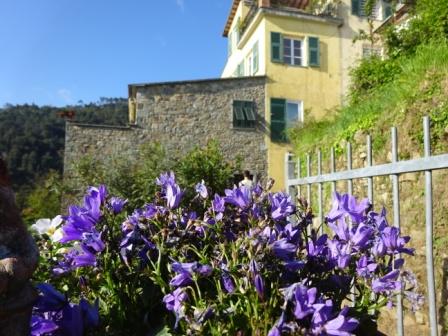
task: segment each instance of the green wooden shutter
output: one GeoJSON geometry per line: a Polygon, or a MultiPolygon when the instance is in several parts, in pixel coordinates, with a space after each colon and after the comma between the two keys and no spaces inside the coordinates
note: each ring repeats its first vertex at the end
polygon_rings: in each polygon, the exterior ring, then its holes
{"type": "Polygon", "coordinates": [[[271,32],[271,58],[272,62],[282,62],[282,35],[279,33],[275,32],[271,32]]]}
{"type": "Polygon", "coordinates": [[[233,102],[233,126],[236,127],[242,127],[244,123],[245,118],[244,117],[243,106],[243,102],[241,101],[236,100],[234,101],[233,102]]]}
{"type": "Polygon", "coordinates": [[[353,15],[361,16],[361,0],[351,0],[351,11],[353,15]]]}
{"type": "Polygon", "coordinates": [[[392,4],[388,3],[383,3],[383,8],[384,12],[383,15],[383,20],[385,20],[390,17],[393,13],[392,4]]]}
{"type": "Polygon", "coordinates": [[[253,51],[252,59],[253,63],[253,71],[254,75],[258,70],[259,68],[259,52],[258,41],[254,44],[253,51]]]}
{"type": "Polygon", "coordinates": [[[313,67],[317,67],[320,66],[320,57],[319,38],[317,37],[308,37],[308,47],[309,55],[308,53],[309,61],[309,65],[313,67]]]}
{"type": "Polygon", "coordinates": [[[286,112],[286,100],[284,99],[271,98],[271,117],[270,126],[271,140],[275,142],[286,142],[286,136],[285,132],[286,128],[285,116],[286,112]]]}

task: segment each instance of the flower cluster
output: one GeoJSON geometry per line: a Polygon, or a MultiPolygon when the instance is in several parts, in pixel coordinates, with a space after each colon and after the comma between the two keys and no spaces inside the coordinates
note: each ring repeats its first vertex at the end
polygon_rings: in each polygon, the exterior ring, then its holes
{"type": "MultiPolygon", "coordinates": [[[[325,233],[319,235],[313,227],[313,215],[305,201],[299,200],[297,206],[287,193],[270,193],[271,182],[264,188],[259,184],[251,188],[243,186],[225,190],[223,195],[211,194],[203,180],[194,187],[195,197],[188,198],[189,193],[177,184],[173,172],[160,175],[156,182],[160,189],[152,202],[130,212],[119,225],[115,220],[126,202],[107,195],[106,187],[89,188],[82,207],[71,206],[62,229],[61,243],[71,242],[72,246],[55,268],[55,274],[67,274],[77,268],[109,274],[111,267],[120,267],[118,274],[132,282],[131,277],[140,283],[134,287],[142,297],[142,302],[154,300],[151,307],[162,304],[167,313],[172,313],[170,328],[181,334],[207,334],[332,335],[349,335],[360,333],[364,320],[375,321],[382,306],[393,305],[395,295],[402,291],[416,309],[421,303],[422,297],[416,293],[417,285],[412,273],[404,269],[402,254],[413,255],[413,250],[407,247],[410,237],[402,236],[399,229],[388,224],[385,211],[374,213],[368,200],[357,201],[353,196],[334,194],[332,208],[326,217],[325,233]],[[151,284],[151,297],[145,297],[143,280],[151,284]]],[[[143,311],[141,321],[157,314],[143,311]]],[[[115,297],[124,297],[133,291],[129,289],[115,297]]],[[[163,323],[166,319],[162,317],[151,325],[163,323]]],[[[113,290],[122,290],[123,286],[117,285],[113,290]]],[[[109,275],[108,286],[114,286],[109,275]]],[[[124,307],[132,299],[123,300],[124,307]]]]}
{"type": "Polygon", "coordinates": [[[64,257],[54,269],[54,273],[59,275],[73,270],[80,267],[91,266],[97,266],[97,256],[106,248],[102,238],[103,232],[100,232],[99,224],[102,218],[105,214],[105,209],[114,214],[120,213],[127,201],[116,197],[112,197],[107,200],[108,193],[106,187],[102,185],[98,187],[90,187],[84,197],[84,202],[83,206],[70,205],[69,210],[69,215],[63,218],[65,222],[61,229],[62,232],[58,242],[63,243],[75,243],[64,256],[64,257]]]}

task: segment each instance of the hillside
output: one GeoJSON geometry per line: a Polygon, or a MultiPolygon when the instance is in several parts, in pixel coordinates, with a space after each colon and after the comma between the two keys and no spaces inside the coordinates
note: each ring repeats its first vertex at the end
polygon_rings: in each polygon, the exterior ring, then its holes
{"type": "MultiPolygon", "coordinates": [[[[365,166],[366,134],[373,136],[374,164],[390,162],[391,158],[390,127],[397,126],[399,139],[399,159],[417,158],[423,156],[423,146],[422,117],[428,114],[431,118],[432,148],[434,154],[448,153],[448,45],[442,42],[419,46],[415,54],[395,60],[400,67],[393,79],[387,83],[375,86],[360,98],[355,99],[347,106],[336,112],[327,119],[319,122],[311,121],[302,128],[290,131],[297,155],[303,157],[306,152],[314,152],[318,148],[322,148],[325,162],[329,162],[329,149],[334,146],[338,155],[337,169],[344,170],[346,166],[345,155],[346,140],[353,143],[353,169],[365,166]]],[[[424,174],[407,174],[400,177],[401,220],[404,233],[412,236],[412,244],[416,249],[416,258],[409,258],[410,269],[416,272],[423,294],[426,288],[424,214],[424,174]]],[[[447,171],[434,172],[434,211],[435,229],[434,244],[436,251],[436,270],[439,307],[439,320],[445,331],[447,327],[447,314],[445,308],[447,297],[446,278],[448,259],[446,248],[448,241],[448,228],[446,211],[448,204],[447,171]]],[[[389,220],[392,221],[392,186],[388,177],[375,178],[374,202],[377,208],[384,205],[389,211],[389,220]]],[[[427,306],[423,310],[415,315],[407,311],[406,316],[406,335],[419,335],[426,334],[428,325],[427,306]]],[[[395,320],[393,311],[387,313],[381,327],[386,334],[395,334],[395,320]]],[[[365,181],[355,181],[354,188],[357,197],[367,197],[367,187],[365,181]]],[[[344,183],[339,183],[338,191],[345,191],[346,187],[344,183]]],[[[330,190],[326,188],[326,198],[330,197],[330,190]]],[[[324,172],[330,171],[329,165],[325,165],[324,172]]]]}
{"type": "Polygon", "coordinates": [[[37,180],[47,175],[50,170],[62,172],[63,164],[63,156],[65,137],[65,119],[60,117],[60,113],[64,111],[75,111],[74,121],[89,123],[100,123],[114,125],[124,125],[127,121],[127,100],[120,98],[102,98],[99,102],[82,105],[70,106],[59,108],[47,106],[27,105],[7,105],[0,109],[0,153],[4,153],[17,191],[24,191],[29,190],[37,180]]]}

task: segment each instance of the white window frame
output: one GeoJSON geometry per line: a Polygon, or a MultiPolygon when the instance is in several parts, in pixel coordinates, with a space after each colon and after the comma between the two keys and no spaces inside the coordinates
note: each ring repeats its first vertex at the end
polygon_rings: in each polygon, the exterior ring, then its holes
{"type": "Polygon", "coordinates": [[[245,65],[246,69],[245,72],[248,76],[252,76],[254,75],[253,66],[253,55],[251,51],[246,57],[245,60],[245,65]]]}
{"type": "Polygon", "coordinates": [[[286,36],[284,37],[283,38],[283,63],[288,65],[297,66],[304,66],[305,62],[305,39],[301,38],[298,38],[286,36]],[[300,57],[296,55],[295,54],[294,42],[297,42],[295,41],[300,42],[300,57]],[[287,56],[286,56],[285,52],[286,41],[289,41],[289,47],[291,51],[291,55],[287,56]],[[294,64],[294,59],[300,59],[300,64],[294,64]],[[290,62],[286,62],[286,57],[290,58],[290,62]]]}
{"type": "Polygon", "coordinates": [[[286,127],[289,127],[295,124],[288,120],[288,116],[287,109],[288,104],[296,104],[298,107],[298,116],[297,121],[298,123],[302,123],[304,122],[304,118],[303,101],[299,100],[289,100],[287,99],[285,103],[286,105],[285,117],[285,121],[286,127]]]}

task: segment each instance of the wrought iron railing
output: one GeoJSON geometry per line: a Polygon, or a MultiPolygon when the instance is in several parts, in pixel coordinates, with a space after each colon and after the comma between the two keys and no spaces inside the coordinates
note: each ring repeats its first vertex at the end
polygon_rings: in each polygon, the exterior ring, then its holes
{"type": "MultiPolygon", "coordinates": [[[[350,142],[347,143],[347,168],[343,171],[336,171],[335,149],[331,149],[330,166],[330,173],[322,173],[322,153],[318,150],[317,157],[317,175],[311,176],[311,157],[308,153],[306,160],[306,177],[302,176],[300,159],[294,162],[289,154],[285,158],[285,185],[288,192],[292,193],[296,187],[298,194],[302,196],[302,187],[306,187],[306,199],[311,202],[312,185],[317,185],[317,203],[319,224],[323,224],[324,220],[323,211],[323,183],[331,183],[332,191],[336,191],[336,182],[346,180],[348,193],[353,194],[353,179],[367,179],[368,198],[373,202],[373,178],[381,176],[391,176],[393,203],[393,222],[395,227],[400,227],[400,202],[399,179],[400,174],[420,172],[425,172],[425,216],[426,246],[427,296],[429,310],[430,336],[438,336],[433,250],[433,208],[432,175],[433,170],[444,169],[448,168],[448,154],[431,156],[430,133],[430,117],[423,117],[424,157],[403,161],[398,160],[398,152],[397,129],[392,126],[391,133],[391,145],[392,163],[373,165],[372,158],[372,142],[371,137],[367,135],[366,148],[367,167],[352,170],[352,147],[350,142]]],[[[403,306],[400,294],[397,301],[397,335],[404,336],[404,327],[403,306]]]]}

